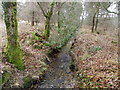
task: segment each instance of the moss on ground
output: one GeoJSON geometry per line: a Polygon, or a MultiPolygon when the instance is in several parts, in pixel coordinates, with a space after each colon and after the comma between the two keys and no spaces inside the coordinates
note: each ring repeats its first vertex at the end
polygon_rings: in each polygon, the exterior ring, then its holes
{"type": "Polygon", "coordinates": [[[23,82],[23,88],[28,88],[32,85],[32,81],[33,81],[31,76],[27,75],[29,76],[24,77],[23,80],[24,84],[23,82]]]}
{"type": "Polygon", "coordinates": [[[6,83],[8,82],[11,77],[12,74],[11,73],[6,71],[6,73],[5,71],[2,75],[2,77],[0,77],[0,86],[2,86],[6,83]]]}

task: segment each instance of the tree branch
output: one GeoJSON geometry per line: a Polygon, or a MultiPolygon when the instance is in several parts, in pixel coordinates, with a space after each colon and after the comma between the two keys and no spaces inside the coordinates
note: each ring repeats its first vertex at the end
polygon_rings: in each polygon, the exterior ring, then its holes
{"type": "Polygon", "coordinates": [[[50,11],[49,9],[48,13],[52,14],[53,10],[53,9],[55,2],[52,2],[50,5],[50,11]]]}
{"type": "Polygon", "coordinates": [[[45,13],[45,12],[41,6],[39,2],[37,2],[37,3],[41,10],[44,16],[47,17],[47,13],[45,13]]]}
{"type": "MultiPolygon", "coordinates": [[[[120,12],[116,13],[118,12],[114,12],[107,10],[109,9],[104,6],[104,5],[100,5],[103,6],[104,9],[109,13],[113,13],[119,15],[120,15],[120,12]]],[[[110,8],[110,5],[109,6],[110,8]]]]}

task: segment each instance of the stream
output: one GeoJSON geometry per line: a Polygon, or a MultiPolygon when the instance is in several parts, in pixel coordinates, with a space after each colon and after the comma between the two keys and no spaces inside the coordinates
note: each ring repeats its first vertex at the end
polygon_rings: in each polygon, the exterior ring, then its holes
{"type": "MultiPolygon", "coordinates": [[[[47,72],[46,71],[45,76],[42,82],[41,81],[37,87],[40,88],[73,88],[75,83],[74,84],[73,71],[72,73],[70,69],[69,68],[69,67],[71,63],[72,58],[69,54],[69,53],[71,46],[71,40],[66,46],[65,45],[59,54],[58,54],[56,58],[53,58],[52,63],[51,63],[49,68],[47,72]]],[[[4,28],[5,28],[3,24],[0,23],[0,29],[2,30],[2,34],[1,32],[0,37],[2,37],[4,36],[6,39],[5,35],[6,37],[6,34],[4,30],[4,28]]],[[[1,42],[2,40],[2,45],[6,44],[5,43],[5,40],[7,40],[2,38],[0,40],[1,42]]],[[[1,45],[0,47],[1,49],[1,45]]]]}
{"type": "Polygon", "coordinates": [[[50,67],[48,71],[45,75],[44,79],[40,84],[38,87],[39,88],[72,88],[74,87],[74,83],[73,72],[71,72],[71,70],[69,68],[72,58],[69,54],[69,51],[71,46],[71,42],[70,42],[64,47],[63,48],[59,54],[53,61],[50,65],[50,67]]]}

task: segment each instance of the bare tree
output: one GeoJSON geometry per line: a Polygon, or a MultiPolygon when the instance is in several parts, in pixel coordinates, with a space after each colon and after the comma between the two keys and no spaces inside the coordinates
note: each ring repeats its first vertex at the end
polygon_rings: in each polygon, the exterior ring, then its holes
{"type": "Polygon", "coordinates": [[[96,7],[97,8],[95,13],[94,14],[93,19],[92,23],[93,21],[92,25],[93,23],[92,28],[92,32],[96,31],[97,30],[98,20],[99,11],[100,7],[100,3],[98,3],[96,7]]]}

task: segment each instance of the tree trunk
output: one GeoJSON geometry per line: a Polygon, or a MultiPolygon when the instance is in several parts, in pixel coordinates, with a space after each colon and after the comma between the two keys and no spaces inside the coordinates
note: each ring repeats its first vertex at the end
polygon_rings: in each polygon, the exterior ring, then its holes
{"type": "Polygon", "coordinates": [[[48,16],[45,21],[44,33],[43,37],[44,36],[46,40],[48,40],[50,33],[50,18],[48,16]]]}
{"type": "Polygon", "coordinates": [[[31,25],[34,26],[34,10],[32,13],[32,18],[31,25]]]}
{"type": "Polygon", "coordinates": [[[60,10],[58,10],[58,29],[60,29],[60,10]]]}
{"type": "Polygon", "coordinates": [[[98,19],[99,11],[97,14],[95,26],[95,31],[97,31],[98,23],[98,19]]]}
{"type": "Polygon", "coordinates": [[[7,38],[6,53],[6,55],[8,59],[9,62],[15,65],[15,68],[16,66],[19,70],[23,70],[24,68],[23,62],[22,59],[22,50],[21,50],[19,41],[18,36],[18,29],[17,14],[17,3],[15,2],[3,2],[4,16],[5,26],[6,24],[7,38]]]}
{"type": "Polygon", "coordinates": [[[50,20],[53,13],[53,9],[54,3],[53,1],[50,5],[50,9],[45,16],[46,20],[45,22],[44,35],[43,35],[47,41],[50,35],[50,20]]]}
{"type": "Polygon", "coordinates": [[[99,10],[100,2],[95,13],[93,17],[93,22],[92,29],[92,33],[97,30],[98,20],[99,10]],[[97,16],[96,17],[96,15],[97,15],[97,16]]]}
{"type": "Polygon", "coordinates": [[[96,12],[93,17],[92,25],[93,23],[92,28],[92,34],[94,32],[95,24],[95,20],[96,12]]]}
{"type": "Polygon", "coordinates": [[[62,3],[58,2],[57,1],[58,13],[57,11],[58,17],[57,15],[58,19],[57,17],[58,21],[57,19],[58,27],[58,31],[60,28],[60,4],[62,3]]]}
{"type": "MultiPolygon", "coordinates": [[[[118,70],[120,70],[120,14],[118,14],[118,70]]],[[[118,4],[118,13],[120,13],[120,1],[116,4],[118,4]]],[[[118,78],[119,76],[118,80],[120,81],[120,73],[118,73],[118,78]]],[[[120,83],[119,84],[120,86],[120,83]]]]}

